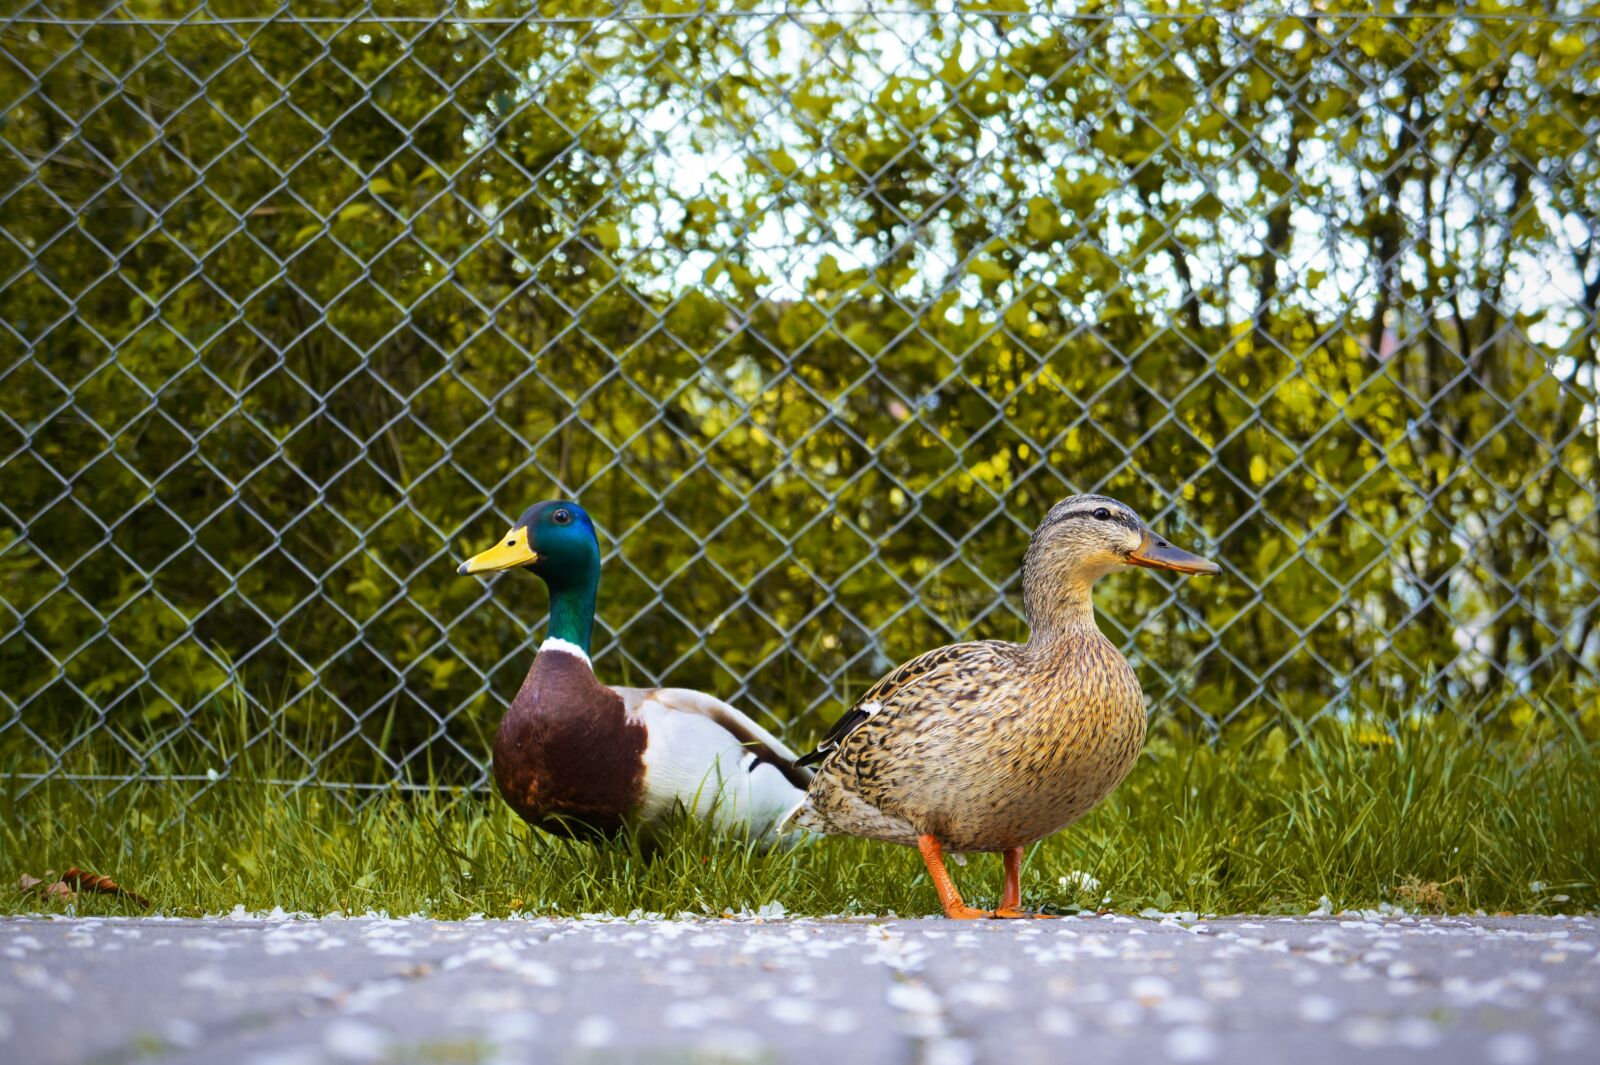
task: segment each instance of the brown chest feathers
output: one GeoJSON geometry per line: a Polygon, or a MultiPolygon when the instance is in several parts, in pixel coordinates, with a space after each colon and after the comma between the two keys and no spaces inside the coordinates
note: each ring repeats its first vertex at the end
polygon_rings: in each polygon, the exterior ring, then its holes
{"type": "Polygon", "coordinates": [[[561,835],[608,836],[616,834],[639,802],[643,790],[645,725],[628,717],[621,696],[598,682],[589,666],[574,654],[548,650],[537,655],[533,666],[499,726],[493,745],[493,771],[498,790],[510,807],[529,824],[561,835]]]}

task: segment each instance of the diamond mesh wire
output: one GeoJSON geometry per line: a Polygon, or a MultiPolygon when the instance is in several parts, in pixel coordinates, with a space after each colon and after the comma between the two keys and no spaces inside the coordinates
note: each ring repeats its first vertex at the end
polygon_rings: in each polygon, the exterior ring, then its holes
{"type": "Polygon", "coordinates": [[[1203,734],[1387,708],[1513,723],[1523,703],[1600,715],[1600,556],[1595,399],[1600,289],[1600,10],[1575,4],[1471,13],[1400,3],[1381,15],[1236,2],[1189,14],[1134,13],[1101,5],[741,3],[719,12],[650,4],[391,3],[64,2],[12,4],[0,19],[0,753],[22,790],[46,779],[211,781],[266,747],[275,780],[356,788],[483,782],[488,733],[526,668],[544,597],[524,574],[485,585],[452,569],[538,498],[575,496],[598,520],[605,554],[596,665],[606,680],[703,686],[802,741],[889,665],[930,646],[976,635],[1022,637],[1017,569],[1029,530],[1055,498],[1088,489],[1120,496],[1176,541],[1217,556],[1224,576],[1191,583],[1118,575],[1100,592],[1102,626],[1132,654],[1158,715],[1203,734]]]}

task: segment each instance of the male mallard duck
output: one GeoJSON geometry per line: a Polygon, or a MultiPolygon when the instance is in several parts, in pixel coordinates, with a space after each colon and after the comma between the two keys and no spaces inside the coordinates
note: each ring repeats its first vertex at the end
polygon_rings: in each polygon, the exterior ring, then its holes
{"type": "Polygon", "coordinates": [[[592,519],[576,503],[557,501],[532,506],[497,544],[460,565],[460,574],[480,574],[526,565],[545,582],[550,594],[550,632],[497,731],[493,747],[494,776],[501,795],[517,814],[536,827],[564,835],[613,836],[626,825],[641,831],[646,840],[680,807],[725,832],[772,844],[779,820],[801,800],[810,777],[783,743],[738,710],[709,695],[684,688],[609,688],[595,679],[589,654],[600,567],[599,547],[592,519]]]}
{"type": "Polygon", "coordinates": [[[1187,574],[1218,573],[1218,566],[1155,537],[1130,508],[1108,497],[1080,494],[1056,504],[1033,534],[1023,566],[1023,603],[1031,638],[1023,645],[991,640],[947,646],[925,653],[878,680],[799,764],[821,766],[789,823],[823,832],[853,835],[918,846],[948,918],[1032,916],[1019,908],[1022,848],[1075,822],[1104,798],[1130,772],[1144,739],[1146,715],[1141,689],[1126,659],[1095,625],[1091,594],[1094,581],[1108,572],[1134,567],[1161,568],[1187,574]],[[992,913],[965,906],[944,865],[943,851],[1004,853],[1005,883],[1001,907],[992,913]]]}

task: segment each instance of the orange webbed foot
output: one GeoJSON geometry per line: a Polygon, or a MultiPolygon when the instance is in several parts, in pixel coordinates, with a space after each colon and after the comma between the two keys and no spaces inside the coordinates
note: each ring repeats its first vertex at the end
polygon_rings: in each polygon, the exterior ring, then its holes
{"type": "Polygon", "coordinates": [[[990,918],[996,916],[995,912],[988,911],[963,904],[952,906],[947,906],[944,911],[947,918],[955,920],[970,920],[990,918]]]}
{"type": "Polygon", "coordinates": [[[1057,919],[1059,915],[1030,912],[1012,906],[1004,906],[994,912],[992,916],[999,919],[1057,919]]]}

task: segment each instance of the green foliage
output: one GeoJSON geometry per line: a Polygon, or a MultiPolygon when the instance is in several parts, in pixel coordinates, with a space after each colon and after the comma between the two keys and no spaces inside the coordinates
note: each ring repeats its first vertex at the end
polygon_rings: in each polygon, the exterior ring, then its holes
{"type": "MultiPolygon", "coordinates": [[[[1589,912],[1600,906],[1600,751],[1556,714],[1537,718],[1517,740],[1490,740],[1445,717],[1277,728],[1255,741],[1203,746],[1176,734],[1156,737],[1127,782],[1083,822],[1030,851],[1024,873],[1025,902],[1059,911],[1085,909],[1305,913],[1327,897],[1338,909],[1389,905],[1454,911],[1589,912]]],[[[652,859],[628,843],[595,848],[528,830],[501,802],[436,787],[414,793],[386,790],[357,806],[353,795],[312,787],[294,791],[261,782],[293,771],[298,755],[267,744],[240,759],[234,778],[196,795],[172,783],[137,782],[115,792],[54,779],[16,800],[16,782],[0,799],[0,871],[8,881],[74,865],[112,876],[168,913],[188,915],[280,907],[292,911],[421,913],[443,917],[649,912],[717,914],[779,903],[792,914],[935,913],[938,904],[914,849],[851,839],[825,839],[772,855],[710,836],[702,824],[684,823],[652,859]]],[[[1002,883],[999,859],[978,854],[954,874],[968,897],[993,905],[1002,883]]],[[[126,901],[83,896],[78,913],[132,912],[126,901]]],[[[4,893],[0,912],[59,907],[59,903],[4,893]]]]}
{"type": "MultiPolygon", "coordinates": [[[[755,17],[669,17],[588,21],[611,6],[550,0],[532,23],[333,21],[0,23],[0,457],[0,742],[14,772],[134,769],[175,743],[188,773],[228,768],[238,684],[250,734],[284,734],[322,770],[474,780],[469,759],[521,678],[545,601],[525,575],[484,587],[452,570],[533,500],[571,493],[598,519],[607,556],[596,663],[606,678],[692,684],[730,697],[806,737],[889,664],[959,636],[1021,636],[1016,574],[1028,531],[1057,497],[1091,487],[1125,498],[1180,543],[1216,554],[1226,576],[1187,583],[1119,576],[1101,597],[1107,629],[1136,652],[1147,689],[1187,729],[1443,699],[1471,713],[1516,691],[1561,689],[1566,709],[1594,714],[1600,519],[1594,412],[1600,213],[1595,21],[1555,22],[1527,3],[1479,20],[1408,0],[1383,17],[1235,17],[1240,3],[1145,19],[1007,14],[755,17]]],[[[193,0],[148,0],[141,16],[178,19],[193,0]]],[[[474,18],[528,14],[522,0],[484,0],[474,18]]],[[[60,0],[50,11],[97,17],[100,0],[60,0]]],[[[384,16],[434,14],[425,0],[396,0],[384,16]]],[[[256,15],[260,6],[218,0],[211,16],[256,15]]]]}

